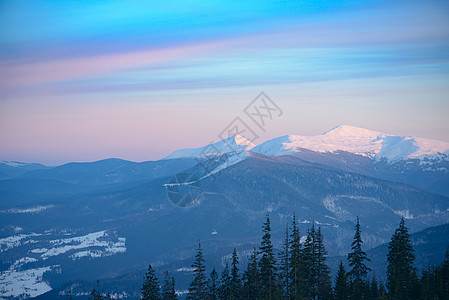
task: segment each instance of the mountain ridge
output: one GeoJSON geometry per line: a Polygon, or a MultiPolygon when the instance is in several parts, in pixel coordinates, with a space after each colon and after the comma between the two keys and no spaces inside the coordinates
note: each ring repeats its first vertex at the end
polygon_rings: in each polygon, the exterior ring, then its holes
{"type": "Polygon", "coordinates": [[[449,143],[447,142],[417,137],[392,135],[380,132],[353,126],[345,125],[340,125],[320,135],[311,136],[291,135],[286,135],[269,140],[251,149],[251,151],[267,155],[290,155],[300,151],[301,148],[323,153],[329,152],[344,151],[378,160],[383,159],[393,162],[406,159],[427,157],[432,156],[436,159],[441,158],[448,159],[449,151],[449,143]]]}

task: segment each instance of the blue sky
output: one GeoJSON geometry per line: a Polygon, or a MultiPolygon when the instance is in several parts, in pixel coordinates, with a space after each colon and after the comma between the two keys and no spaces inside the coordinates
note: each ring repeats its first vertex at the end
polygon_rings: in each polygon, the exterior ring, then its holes
{"type": "Polygon", "coordinates": [[[273,121],[257,142],[285,134],[319,134],[339,124],[348,124],[400,135],[413,135],[449,141],[449,4],[445,1],[196,1],[38,1],[0,1],[0,140],[0,158],[4,160],[36,161],[51,164],[116,157],[140,161],[160,158],[179,148],[200,146],[217,139],[217,135],[261,91],[265,91],[285,112],[282,118],[273,121]]]}

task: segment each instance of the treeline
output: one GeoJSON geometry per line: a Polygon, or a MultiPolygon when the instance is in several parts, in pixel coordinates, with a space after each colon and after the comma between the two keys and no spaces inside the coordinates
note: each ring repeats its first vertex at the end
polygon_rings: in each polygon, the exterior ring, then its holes
{"type": "MultiPolygon", "coordinates": [[[[205,260],[199,240],[193,265],[194,277],[189,287],[187,299],[197,300],[294,299],[333,299],[337,300],[348,299],[449,299],[449,249],[445,254],[443,263],[439,266],[430,268],[419,275],[414,265],[414,255],[409,233],[403,218],[394,233],[389,244],[387,275],[387,284],[378,281],[374,275],[368,279],[369,268],[365,264],[371,260],[363,250],[359,219],[356,220],[354,239],[351,245],[351,251],[346,258],[350,269],[345,270],[342,260],[332,284],[321,228],[313,226],[308,229],[304,242],[300,243],[300,234],[295,215],[289,227],[287,225],[282,250],[277,255],[272,245],[270,219],[268,213],[262,228],[263,234],[261,243],[258,249],[254,248],[246,266],[241,270],[239,259],[235,248],[230,260],[219,275],[214,267],[210,273],[206,273],[205,260]]],[[[151,264],[145,276],[141,292],[141,299],[152,299],[161,300],[177,298],[174,278],[165,273],[164,283],[161,287],[151,264]]]]}

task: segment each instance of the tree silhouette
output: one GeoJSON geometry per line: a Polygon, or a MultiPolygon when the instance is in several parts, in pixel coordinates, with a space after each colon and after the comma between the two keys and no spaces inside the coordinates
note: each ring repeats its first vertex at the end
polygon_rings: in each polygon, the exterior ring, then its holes
{"type": "Polygon", "coordinates": [[[160,300],[161,298],[159,282],[151,265],[149,265],[148,270],[145,275],[143,285],[141,289],[141,299],[148,300],[160,300]]]}
{"type": "Polygon", "coordinates": [[[271,240],[271,228],[269,215],[267,213],[265,222],[263,225],[263,235],[261,245],[259,249],[260,257],[259,265],[260,273],[260,285],[262,297],[269,300],[273,299],[277,291],[277,273],[276,260],[274,255],[273,246],[271,240]]]}
{"type": "Polygon", "coordinates": [[[364,280],[367,274],[370,269],[365,264],[366,261],[370,261],[366,254],[362,249],[363,242],[361,238],[361,232],[360,227],[359,218],[357,217],[355,229],[355,233],[353,241],[351,245],[351,251],[348,255],[348,261],[351,268],[348,273],[348,277],[350,281],[351,293],[351,299],[359,300],[363,298],[364,284],[364,280]]]}
{"type": "Polygon", "coordinates": [[[197,249],[194,263],[192,264],[192,268],[194,268],[194,278],[189,287],[189,291],[187,297],[187,299],[197,300],[201,300],[206,299],[207,295],[207,281],[205,273],[206,271],[204,256],[203,255],[200,241],[198,241],[198,247],[197,249]]]}
{"type": "Polygon", "coordinates": [[[389,295],[394,299],[410,299],[413,292],[414,285],[416,280],[416,270],[413,264],[415,257],[413,253],[413,248],[411,244],[410,237],[408,230],[405,224],[404,218],[402,218],[398,227],[392,237],[388,247],[389,251],[387,257],[388,262],[387,273],[387,284],[389,295]]]}

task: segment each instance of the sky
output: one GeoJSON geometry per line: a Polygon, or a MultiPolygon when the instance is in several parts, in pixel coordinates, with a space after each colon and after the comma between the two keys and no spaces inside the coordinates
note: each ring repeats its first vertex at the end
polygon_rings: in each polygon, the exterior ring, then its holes
{"type": "Polygon", "coordinates": [[[256,144],[286,134],[311,135],[320,134],[340,124],[346,124],[398,135],[408,135],[449,141],[449,2],[440,0],[290,1],[140,1],[100,1],[0,0],[0,159],[56,165],[72,161],[91,161],[113,157],[139,161],[159,159],[180,148],[199,147],[220,139],[220,134],[238,117],[257,135],[256,144]],[[262,91],[283,113],[274,115],[261,129],[244,111],[262,91]]]}

